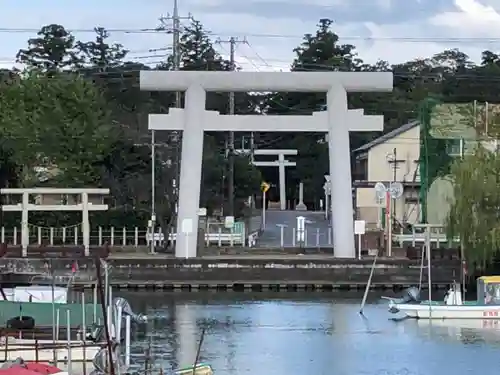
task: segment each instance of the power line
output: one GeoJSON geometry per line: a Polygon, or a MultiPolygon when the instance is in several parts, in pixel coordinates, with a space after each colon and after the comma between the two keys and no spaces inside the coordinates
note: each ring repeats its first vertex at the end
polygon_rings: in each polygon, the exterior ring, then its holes
{"type": "MultiPolygon", "coordinates": [[[[359,36],[345,35],[338,34],[340,40],[362,41],[390,41],[414,43],[496,43],[500,42],[500,37],[416,37],[405,37],[389,36],[385,37],[369,36],[359,36]]],[[[221,32],[208,32],[210,36],[228,37],[232,36],[237,37],[241,37],[290,39],[303,38],[304,34],[259,33],[249,33],[220,31],[221,32]]],[[[174,29],[158,27],[160,28],[112,28],[106,29],[109,33],[140,34],[156,33],[162,31],[169,33],[173,33],[174,29]]],[[[0,28],[0,33],[38,33],[41,29],[31,28],[0,28]]],[[[95,33],[94,28],[68,28],[67,31],[73,33],[95,33]]],[[[184,19],[192,19],[192,17],[185,17],[184,19]]]]}

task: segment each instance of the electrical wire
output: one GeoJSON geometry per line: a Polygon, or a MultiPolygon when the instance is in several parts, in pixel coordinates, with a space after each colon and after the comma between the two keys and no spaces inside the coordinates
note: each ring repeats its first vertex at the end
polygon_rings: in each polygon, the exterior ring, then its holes
{"type": "MultiPolygon", "coordinates": [[[[385,41],[415,43],[496,43],[500,42],[500,37],[440,37],[436,36],[424,37],[400,37],[394,36],[388,37],[339,35],[339,40],[360,41],[385,41]]],[[[242,37],[281,39],[287,39],[304,38],[304,34],[258,33],[250,33],[219,31],[206,31],[207,35],[225,37],[229,36],[242,37]]],[[[109,33],[130,34],[145,34],[163,32],[171,33],[163,27],[153,28],[147,28],[105,28],[109,33]]],[[[38,33],[41,29],[31,28],[0,28],[0,33],[38,33]]],[[[68,28],[67,31],[71,33],[95,33],[94,28],[68,28]]],[[[185,29],[189,26],[180,25],[185,29]]]]}

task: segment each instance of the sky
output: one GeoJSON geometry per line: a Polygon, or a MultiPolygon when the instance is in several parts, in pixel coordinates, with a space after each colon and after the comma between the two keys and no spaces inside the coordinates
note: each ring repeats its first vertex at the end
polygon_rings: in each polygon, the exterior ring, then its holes
{"type": "MultiPolygon", "coordinates": [[[[500,48],[500,0],[247,0],[243,1],[227,0],[179,0],[180,15],[185,18],[190,14],[211,31],[213,40],[226,40],[232,36],[248,43],[238,43],[236,53],[237,64],[244,70],[286,70],[294,57],[293,49],[298,46],[304,33],[314,33],[319,18],[329,18],[335,21],[333,29],[341,38],[341,42],[357,45],[359,56],[369,63],[381,59],[397,63],[420,57],[426,57],[448,48],[459,48],[477,61],[482,50],[489,49],[497,52],[500,48]]],[[[14,64],[17,51],[27,46],[27,41],[44,24],[58,23],[69,29],[82,31],[73,33],[80,40],[91,40],[94,34],[85,31],[97,26],[118,30],[111,35],[111,40],[123,44],[130,52],[129,59],[154,64],[165,58],[165,51],[149,52],[149,50],[172,46],[172,36],[166,33],[152,32],[125,32],[156,28],[160,24],[159,17],[172,14],[173,0],[3,0],[0,15],[0,67],[10,67],[14,64]]],[[[229,46],[226,42],[216,46],[224,56],[228,55],[229,46]]]]}

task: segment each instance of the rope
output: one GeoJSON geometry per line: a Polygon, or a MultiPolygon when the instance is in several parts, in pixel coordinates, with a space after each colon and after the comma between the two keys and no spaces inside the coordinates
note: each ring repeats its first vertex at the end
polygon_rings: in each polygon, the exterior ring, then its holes
{"type": "Polygon", "coordinates": [[[56,230],[63,230],[70,229],[81,226],[82,225],[81,221],[80,223],[68,226],[58,227],[48,227],[32,224],[28,223],[28,226],[31,227],[38,229],[39,228],[47,230],[53,229],[56,230]]]}

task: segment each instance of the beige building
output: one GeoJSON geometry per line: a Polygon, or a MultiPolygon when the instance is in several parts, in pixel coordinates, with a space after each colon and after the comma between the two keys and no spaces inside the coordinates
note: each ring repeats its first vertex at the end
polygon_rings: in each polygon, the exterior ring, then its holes
{"type": "Polygon", "coordinates": [[[391,181],[400,182],[404,188],[403,194],[400,199],[392,200],[393,204],[391,210],[395,222],[403,225],[419,223],[420,218],[419,195],[420,180],[419,171],[420,137],[420,125],[417,120],[406,124],[370,142],[354,151],[356,163],[353,175],[355,179],[354,185],[357,214],[357,218],[366,221],[368,227],[373,228],[382,225],[383,210],[386,206],[384,201],[377,200],[376,192],[374,187],[377,182],[381,182],[388,187],[391,181]]]}

